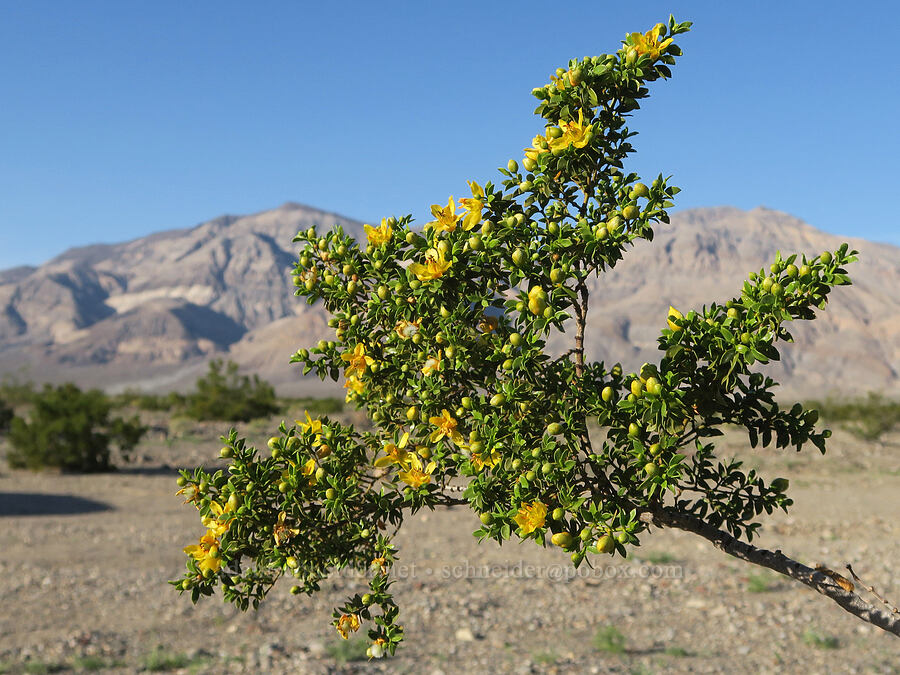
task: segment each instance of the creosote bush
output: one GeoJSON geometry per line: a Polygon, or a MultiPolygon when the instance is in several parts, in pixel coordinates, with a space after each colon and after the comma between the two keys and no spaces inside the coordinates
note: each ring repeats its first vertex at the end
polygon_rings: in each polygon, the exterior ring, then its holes
{"type": "Polygon", "coordinates": [[[279,411],[273,387],[254,374],[252,378],[238,373],[238,364],[229,360],[226,365],[222,360],[211,360],[207,374],[199,379],[196,384],[196,391],[188,396],[185,414],[189,417],[199,420],[214,420],[247,421],[256,418],[269,416],[279,411]]]}
{"type": "Polygon", "coordinates": [[[14,411],[4,400],[0,399],[0,433],[6,433],[9,429],[12,420],[14,416],[14,411]]]}
{"type": "Polygon", "coordinates": [[[333,624],[344,639],[367,623],[370,658],[392,653],[404,635],[391,591],[391,569],[397,555],[391,539],[409,513],[462,503],[479,517],[478,540],[526,540],[564,550],[576,567],[638,547],[653,527],[676,527],[697,533],[731,554],[799,579],[862,616],[857,595],[841,589],[829,575],[749,544],[764,514],[790,507],[787,478],[769,480],[735,462],[718,461],[714,440],[724,423],[745,426],[751,445],[824,449],[829,432],[816,429],[816,411],[778,406],[771,391],[775,383],[752,368],[778,358],[777,341],[790,339],[786,322],[812,318],[835,286],[850,283],[843,267],[856,258],[847,246],[809,256],[777,256],[770,268],[752,274],[733,299],[684,313],[674,308],[661,318],[660,359],[634,372],[584,359],[584,336],[589,300],[588,280],[613,268],[637,240],[652,240],[654,222],[666,222],[677,190],[661,175],[646,183],[624,168],[634,134],[625,123],[655,81],[668,78],[680,50],[673,40],[691,26],[671,19],[647,32],[629,34],[616,54],[573,60],[534,92],[544,127],[519,160],[510,160],[497,183],[470,183],[467,197],[431,207],[434,218],[421,232],[410,228],[411,217],[385,218],[378,227],[366,226],[367,243],[358,243],[337,228],[321,235],[313,227],[295,237],[301,246],[294,279],[298,294],[330,311],[336,338],[293,354],[305,373],[344,380],[348,401],[366,412],[376,426],[365,431],[322,416],[282,424],[265,449],[255,449],[233,431],[223,438],[228,467],[211,474],[200,469],[182,472],[180,492],[199,509],[206,534],[187,549],[187,573],[172,584],[195,601],[221,587],[225,599],[242,608],[257,607],[279,576],[294,578],[293,593],[313,594],[332,571],[348,567],[369,572],[369,591],[351,596],[333,612],[333,624]],[[547,338],[573,318],[572,350],[560,356],[547,352],[547,338]],[[592,436],[587,425],[597,422],[603,434],[592,436]]]}
{"type": "Polygon", "coordinates": [[[72,471],[94,472],[111,470],[111,444],[117,446],[123,458],[127,461],[129,454],[141,439],[146,430],[137,417],[129,419],[110,416],[112,404],[109,398],[99,390],[83,391],[73,384],[69,383],[56,387],[49,385],[32,395],[32,407],[28,420],[17,417],[12,419],[9,436],[12,448],[7,458],[10,465],[16,468],[40,469],[51,467],[72,471]]]}

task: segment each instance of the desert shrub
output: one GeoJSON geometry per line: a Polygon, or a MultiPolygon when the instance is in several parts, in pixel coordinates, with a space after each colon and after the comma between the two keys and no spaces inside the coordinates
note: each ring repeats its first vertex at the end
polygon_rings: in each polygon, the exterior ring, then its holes
{"type": "Polygon", "coordinates": [[[343,411],[345,402],[338,398],[331,397],[315,398],[302,397],[300,398],[286,398],[280,399],[283,409],[297,410],[299,409],[308,411],[313,414],[333,414],[343,411]]]}
{"type": "Polygon", "coordinates": [[[809,402],[808,406],[818,410],[822,417],[829,422],[837,423],[852,433],[866,440],[878,440],[884,435],[900,427],[900,401],[891,400],[880,394],[872,392],[866,398],[830,399],[809,402]]]}
{"type": "MultiPolygon", "coordinates": [[[[647,84],[668,78],[680,50],[672,40],[690,27],[671,18],[645,33],[631,33],[617,53],[571,61],[534,92],[543,126],[520,162],[510,159],[496,184],[469,182],[470,195],[431,207],[434,218],[421,232],[410,227],[411,216],[384,218],[378,227],[365,226],[366,241],[356,241],[338,228],[320,234],[314,226],[296,236],[301,248],[293,277],[298,293],[329,311],[336,338],[297,351],[291,360],[323,378],[343,379],[348,399],[374,422],[370,430],[324,417],[281,425],[265,453],[230,431],[219,454],[230,461],[227,470],[181,472],[181,493],[198,508],[206,533],[187,549],[187,573],[172,584],[196,601],[220,588],[225,599],[243,609],[258,606],[280,575],[294,578],[293,593],[315,594],[331,572],[347,567],[369,572],[367,592],[350,596],[332,614],[334,628],[345,639],[368,623],[369,657],[390,655],[404,636],[392,590],[393,537],[405,518],[423,508],[465,506],[482,521],[475,537],[500,543],[516,539],[564,552],[574,566],[598,564],[643,544],[656,528],[678,528],[704,538],[724,552],[804,583],[866,621],[900,634],[900,621],[864,600],[842,576],[750,545],[765,515],[791,506],[788,479],[767,477],[717,456],[715,438],[726,424],[744,427],[751,447],[824,450],[829,431],[817,428],[815,411],[779,405],[759,366],[779,358],[777,342],[789,340],[788,322],[813,319],[835,287],[850,284],[844,267],[857,259],[846,243],[831,251],[776,256],[768,268],[753,272],[731,299],[693,310],[660,312],[659,359],[629,374],[618,364],[586,361],[584,351],[589,299],[602,306],[603,294],[591,295],[592,280],[614,267],[638,240],[652,240],[654,223],[666,221],[677,190],[661,175],[645,184],[624,166],[632,149],[626,118],[649,93],[647,84]],[[562,355],[547,345],[553,333],[572,346],[562,355]]],[[[606,630],[597,640],[599,650],[624,650],[622,634],[606,630]]]]}
{"type": "Polygon", "coordinates": [[[26,381],[24,382],[14,378],[5,378],[0,385],[0,399],[4,400],[10,405],[15,406],[27,404],[31,402],[35,394],[35,387],[33,383],[26,381]]]}
{"type": "Polygon", "coordinates": [[[199,420],[214,420],[247,421],[256,418],[269,416],[279,411],[274,389],[270,384],[260,379],[258,375],[251,377],[238,374],[238,364],[231,361],[225,363],[221,360],[212,360],[209,365],[208,373],[196,382],[196,391],[188,395],[185,413],[188,417],[199,420]]]}
{"type": "Polygon", "coordinates": [[[2,399],[0,399],[0,433],[5,433],[9,430],[10,424],[14,416],[14,410],[2,399]]]}
{"type": "Polygon", "coordinates": [[[110,470],[111,445],[115,445],[125,460],[146,431],[137,417],[127,419],[110,416],[112,405],[108,397],[99,390],[82,391],[72,383],[56,386],[47,385],[34,395],[28,420],[16,416],[12,421],[9,436],[12,448],[7,458],[12,467],[36,469],[51,467],[72,471],[96,472],[110,470]]]}
{"type": "Polygon", "coordinates": [[[136,408],[140,410],[156,412],[173,412],[183,409],[188,401],[186,396],[177,392],[171,392],[164,394],[155,394],[129,389],[113,397],[114,406],[118,408],[123,407],[136,408]]]}

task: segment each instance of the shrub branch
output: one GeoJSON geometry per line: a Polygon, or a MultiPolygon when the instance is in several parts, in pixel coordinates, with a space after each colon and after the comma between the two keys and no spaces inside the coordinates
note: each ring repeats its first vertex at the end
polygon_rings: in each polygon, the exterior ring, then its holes
{"type": "Polygon", "coordinates": [[[786,556],[779,550],[773,551],[757,547],[742,541],[696,517],[669,507],[641,513],[641,521],[660,527],[676,528],[696,534],[708,540],[717,548],[727,554],[750,563],[764,567],[800,582],[834,601],[846,611],[866,622],[900,638],[900,615],[878,609],[864,600],[854,591],[846,590],[823,570],[813,569],[786,556]]]}

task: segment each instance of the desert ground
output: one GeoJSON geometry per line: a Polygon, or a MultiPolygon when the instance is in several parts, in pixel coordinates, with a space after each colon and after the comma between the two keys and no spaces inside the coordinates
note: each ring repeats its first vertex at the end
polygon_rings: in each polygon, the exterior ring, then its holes
{"type": "MultiPolygon", "coordinates": [[[[462,508],[420,514],[406,523],[398,540],[401,556],[396,593],[407,638],[394,658],[366,662],[364,637],[342,642],[330,624],[332,607],[364,585],[358,577],[337,577],[313,597],[289,595],[290,580],[279,583],[258,612],[241,613],[214,596],[194,606],[165,583],[184,570],[184,548],[203,531],[195,510],[175,495],[176,468],[215,464],[225,423],[168,422],[163,415],[149,421],[169,431],[149,433],[138,449],[136,461],[109,475],[78,475],[10,470],[0,457],[0,673],[172,671],[190,673],[426,673],[900,673],[900,640],[852,617],[829,600],[792,581],[728,557],[692,534],[654,530],[627,559],[603,557],[593,571],[575,575],[564,552],[523,545],[478,544],[470,533],[478,527],[476,517],[462,508]]],[[[840,571],[848,561],[865,581],[899,604],[900,520],[900,434],[869,444],[837,429],[825,457],[814,451],[750,450],[742,433],[732,430],[720,446],[722,457],[737,456],[771,476],[791,477],[792,513],[775,515],[765,521],[760,542],[809,564],[822,563],[840,571]]],[[[239,426],[247,437],[261,444],[279,419],[239,426]]]]}

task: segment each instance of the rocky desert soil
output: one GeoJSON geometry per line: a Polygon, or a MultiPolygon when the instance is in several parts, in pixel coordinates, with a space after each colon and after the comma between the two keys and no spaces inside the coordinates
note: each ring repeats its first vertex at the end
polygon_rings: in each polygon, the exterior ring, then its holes
{"type": "MultiPolygon", "coordinates": [[[[313,598],[290,596],[288,579],[278,584],[258,612],[241,613],[214,596],[194,606],[165,583],[184,569],[183,548],[202,532],[196,511],[175,495],[175,468],[214,463],[225,424],[168,423],[161,417],[152,422],[171,428],[167,439],[155,432],[140,445],[136,462],[108,475],[67,475],[13,471],[0,459],[0,673],[172,671],[190,673],[425,673],[900,673],[900,640],[850,616],[831,601],[791,581],[732,559],[691,534],[656,530],[628,559],[604,558],[590,574],[574,575],[565,554],[528,545],[478,545],[471,535],[477,519],[464,509],[419,514],[405,525],[398,542],[402,558],[396,590],[408,639],[394,658],[366,662],[364,638],[342,642],[330,625],[331,607],[363,586],[359,578],[337,577],[313,598]]],[[[721,447],[723,456],[739,455],[769,476],[788,475],[796,504],[790,514],[777,514],[765,522],[760,542],[810,564],[821,563],[840,571],[848,561],[865,580],[897,604],[900,600],[900,521],[900,435],[869,444],[837,430],[825,457],[813,451],[750,451],[741,433],[729,433],[721,447]]],[[[278,421],[245,425],[242,431],[260,443],[278,421]]]]}

